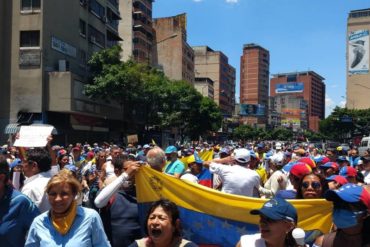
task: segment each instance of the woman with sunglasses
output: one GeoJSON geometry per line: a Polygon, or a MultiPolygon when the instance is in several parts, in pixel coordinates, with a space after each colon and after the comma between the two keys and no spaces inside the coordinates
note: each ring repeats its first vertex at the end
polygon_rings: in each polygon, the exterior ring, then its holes
{"type": "Polygon", "coordinates": [[[298,218],[297,212],[293,205],[288,202],[284,199],[280,197],[275,197],[264,204],[261,209],[252,210],[249,214],[255,215],[259,215],[260,218],[259,223],[260,233],[251,235],[245,235],[241,236],[240,240],[235,247],[246,247],[255,246],[266,247],[264,246],[273,247],[290,247],[297,246],[296,242],[292,235],[292,232],[295,228],[297,224],[298,218]]]}
{"type": "Polygon", "coordinates": [[[364,187],[348,183],[343,186],[338,190],[330,190],[325,193],[326,200],[333,202],[333,222],[337,229],[336,231],[326,234],[317,238],[313,246],[314,247],[345,247],[349,246],[354,247],[366,247],[370,246],[370,194],[364,187]]]}
{"type": "Polygon", "coordinates": [[[304,176],[302,178],[297,189],[297,192],[296,199],[316,199],[323,198],[323,193],[328,189],[327,184],[324,179],[326,179],[319,174],[317,174],[312,173],[304,176]]]}

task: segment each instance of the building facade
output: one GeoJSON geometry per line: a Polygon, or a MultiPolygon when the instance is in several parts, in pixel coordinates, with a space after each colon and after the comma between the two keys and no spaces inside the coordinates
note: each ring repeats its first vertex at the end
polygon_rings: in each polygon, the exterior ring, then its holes
{"type": "Polygon", "coordinates": [[[264,127],[267,123],[268,96],[269,88],[269,66],[270,62],[269,51],[258,45],[253,43],[243,45],[243,55],[241,56],[240,73],[240,103],[242,109],[244,104],[246,108],[252,109],[256,109],[255,112],[251,111],[241,114],[243,123],[251,125],[264,127]]]}
{"type": "Polygon", "coordinates": [[[120,42],[122,49],[122,59],[126,61],[131,58],[140,63],[148,63],[149,65],[153,65],[153,45],[155,37],[153,26],[152,13],[152,4],[154,0],[119,0],[119,11],[121,15],[121,18],[119,22],[119,35],[125,38],[120,42]]]}
{"type": "Polygon", "coordinates": [[[214,98],[214,82],[209,78],[195,77],[194,88],[205,97],[207,97],[213,100],[214,98]]]}
{"type": "Polygon", "coordinates": [[[370,49],[369,35],[370,27],[370,8],[368,9],[354,10],[349,13],[347,25],[347,50],[346,54],[347,70],[346,107],[352,109],[366,109],[370,108],[370,101],[369,97],[370,93],[370,75],[369,71],[370,49]]]}
{"type": "Polygon", "coordinates": [[[214,89],[214,99],[215,103],[219,106],[224,117],[231,117],[235,108],[235,68],[231,66],[228,62],[228,57],[220,51],[215,51],[207,46],[195,46],[193,47],[195,58],[195,78],[210,78],[214,83],[213,87],[214,89]]]}
{"type": "Polygon", "coordinates": [[[33,1],[22,0],[18,1],[2,1],[2,7],[0,11],[5,11],[5,15],[1,14],[0,20],[1,30],[1,59],[5,66],[1,66],[1,81],[2,89],[0,93],[3,103],[0,115],[0,128],[4,129],[8,123],[46,123],[54,125],[57,129],[59,134],[55,139],[61,142],[71,142],[91,139],[89,135],[93,130],[95,139],[104,138],[118,138],[122,117],[120,113],[120,107],[87,97],[83,94],[83,88],[88,76],[87,61],[94,52],[117,44],[121,39],[118,34],[118,22],[120,15],[117,0],[85,0],[75,1],[39,0],[33,1]]]}
{"type": "Polygon", "coordinates": [[[187,42],[186,19],[186,14],[180,14],[172,17],[156,18],[154,20],[153,25],[155,32],[154,52],[153,53],[155,66],[163,70],[166,76],[174,80],[184,80],[193,85],[194,83],[194,52],[187,42]]]}
{"type": "MultiPolygon", "coordinates": [[[[284,104],[283,106],[287,108],[284,114],[286,115],[292,114],[294,121],[297,122],[300,115],[302,122],[302,111],[307,103],[307,115],[303,117],[307,118],[308,128],[314,131],[318,131],[319,125],[319,121],[325,118],[325,86],[323,77],[312,71],[280,74],[273,75],[270,81],[270,97],[279,97],[284,104]],[[286,95],[290,96],[287,98],[282,96],[286,95]]],[[[300,123],[301,125],[305,123],[300,123]]]]}

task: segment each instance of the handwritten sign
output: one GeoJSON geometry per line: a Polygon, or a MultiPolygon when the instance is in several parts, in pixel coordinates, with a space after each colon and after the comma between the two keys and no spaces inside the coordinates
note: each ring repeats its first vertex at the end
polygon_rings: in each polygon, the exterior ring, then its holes
{"type": "Polygon", "coordinates": [[[15,141],[14,146],[23,147],[45,147],[47,143],[47,139],[48,137],[51,133],[53,129],[52,125],[47,127],[39,126],[21,126],[19,134],[19,138],[15,141]]]}

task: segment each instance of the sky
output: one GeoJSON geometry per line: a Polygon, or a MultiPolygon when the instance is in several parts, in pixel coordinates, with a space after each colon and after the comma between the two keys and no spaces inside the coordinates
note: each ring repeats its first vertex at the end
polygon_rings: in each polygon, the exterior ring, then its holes
{"type": "Polygon", "coordinates": [[[344,106],[346,101],[346,35],[348,13],[353,10],[370,8],[370,0],[154,0],[153,5],[153,18],[173,16],[183,13],[187,13],[187,41],[191,46],[208,45],[212,50],[222,51],[229,59],[229,64],[236,68],[236,98],[239,103],[240,58],[244,44],[255,43],[270,51],[270,74],[285,73],[312,70],[325,78],[326,90],[326,116],[328,116],[335,106],[344,106]]]}

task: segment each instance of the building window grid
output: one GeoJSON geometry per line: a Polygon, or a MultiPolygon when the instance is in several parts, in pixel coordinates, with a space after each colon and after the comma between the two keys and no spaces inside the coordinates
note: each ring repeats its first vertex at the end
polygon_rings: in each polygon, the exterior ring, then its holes
{"type": "Polygon", "coordinates": [[[20,34],[20,47],[40,47],[40,31],[38,30],[32,30],[30,31],[21,31],[20,34]]]}
{"type": "Polygon", "coordinates": [[[41,0],[21,0],[21,11],[31,12],[34,11],[39,11],[41,8],[41,0]]]}

